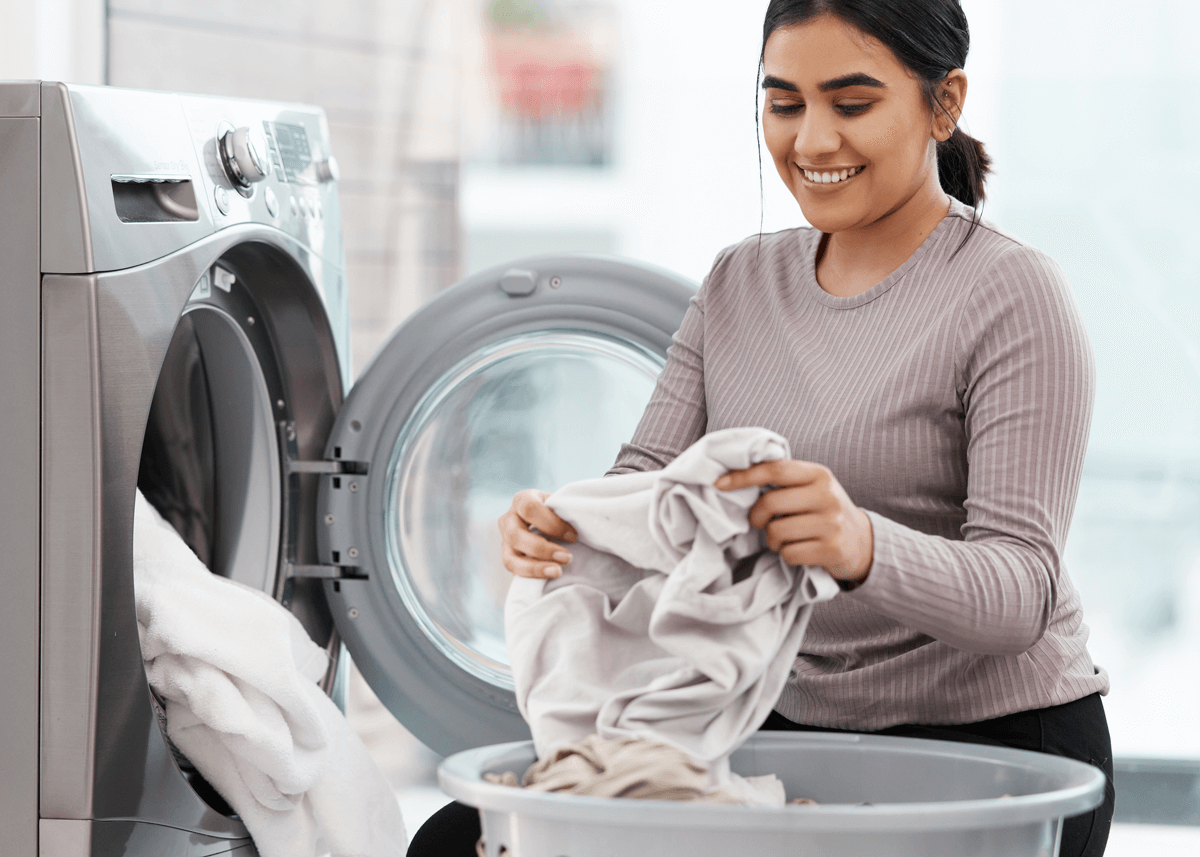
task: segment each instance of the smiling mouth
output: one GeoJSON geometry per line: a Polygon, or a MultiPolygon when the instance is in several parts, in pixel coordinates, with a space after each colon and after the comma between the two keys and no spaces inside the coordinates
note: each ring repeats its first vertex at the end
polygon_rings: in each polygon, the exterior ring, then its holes
{"type": "Polygon", "coordinates": [[[865,169],[865,165],[852,168],[845,169],[838,171],[814,171],[802,169],[801,171],[807,181],[816,184],[837,184],[847,180],[861,173],[865,169]]]}

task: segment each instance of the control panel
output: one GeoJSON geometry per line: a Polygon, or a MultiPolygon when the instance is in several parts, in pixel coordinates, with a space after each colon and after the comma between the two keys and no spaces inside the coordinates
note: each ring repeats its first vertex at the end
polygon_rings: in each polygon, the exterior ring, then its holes
{"type": "Polygon", "coordinates": [[[265,222],[294,235],[327,259],[340,261],[341,250],[337,195],[338,165],[330,153],[327,124],[319,111],[254,102],[180,95],[180,100],[207,176],[215,228],[250,221],[265,222]]]}

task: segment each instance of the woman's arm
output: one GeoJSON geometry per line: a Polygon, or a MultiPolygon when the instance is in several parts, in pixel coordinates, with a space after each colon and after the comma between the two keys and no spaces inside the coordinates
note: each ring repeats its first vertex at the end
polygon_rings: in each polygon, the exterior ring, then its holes
{"type": "Polygon", "coordinates": [[[699,292],[692,299],[667,354],[667,361],[641,419],[630,442],[623,444],[613,467],[608,471],[608,475],[661,469],[680,453],[703,436],[707,427],[707,413],[704,379],[704,318],[706,293],[719,273],[728,251],[722,251],[699,292]]]}
{"type": "MultiPolygon", "coordinates": [[[[967,445],[968,479],[962,542],[922,533],[867,510],[871,554],[862,585],[848,595],[910,627],[957,648],[985,654],[1020,655],[1041,639],[1057,604],[1063,550],[1079,486],[1094,399],[1094,365],[1090,345],[1077,308],[1058,266],[1038,251],[1017,244],[980,280],[964,305],[959,327],[956,387],[962,404],[967,445]]],[[[847,564],[837,576],[855,581],[867,537],[856,523],[856,511],[835,478],[813,490],[812,464],[793,462],[735,483],[782,486],[764,495],[751,520],[766,522],[769,541],[791,562],[812,562],[815,556],[844,557],[847,564]]]]}
{"type": "Polygon", "coordinates": [[[959,393],[963,404],[968,470],[964,541],[953,541],[923,534],[872,513],[874,560],[868,580],[852,596],[916,629],[962,650],[999,655],[1019,655],[1041,640],[1057,604],[1062,557],[1080,483],[1094,400],[1095,374],[1093,354],[1079,311],[1058,265],[1039,251],[1018,244],[997,261],[966,302],[959,329],[959,393]]]}

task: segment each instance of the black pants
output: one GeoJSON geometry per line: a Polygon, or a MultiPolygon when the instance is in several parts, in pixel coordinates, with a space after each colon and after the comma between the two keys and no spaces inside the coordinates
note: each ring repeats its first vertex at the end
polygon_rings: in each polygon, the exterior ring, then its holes
{"type": "MultiPolygon", "coordinates": [[[[1065,820],[1059,857],[1101,857],[1106,845],[1114,809],[1113,766],[1108,727],[1099,693],[1070,703],[1019,713],[977,723],[951,726],[901,725],[874,734],[997,745],[1058,755],[1089,763],[1103,770],[1107,779],[1104,802],[1093,812],[1065,820]]],[[[475,842],[482,836],[477,809],[453,801],[433,815],[412,838],[407,857],[475,857],[475,842]]],[[[768,730],[832,732],[847,731],[806,726],[792,722],[773,711],[761,729],[768,730]]]]}

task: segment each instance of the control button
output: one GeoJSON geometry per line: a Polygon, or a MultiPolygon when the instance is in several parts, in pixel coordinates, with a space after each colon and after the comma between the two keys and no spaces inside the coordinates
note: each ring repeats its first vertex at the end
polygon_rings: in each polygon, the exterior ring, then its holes
{"type": "Polygon", "coordinates": [[[223,164],[230,178],[238,185],[247,189],[252,183],[260,181],[270,174],[272,168],[265,142],[260,133],[244,126],[225,133],[218,142],[223,164]]]}
{"type": "Polygon", "coordinates": [[[230,204],[228,192],[222,186],[217,186],[214,191],[214,200],[219,212],[223,215],[228,215],[230,210],[230,204]]]}
{"type": "Polygon", "coordinates": [[[272,217],[276,217],[279,212],[279,205],[278,200],[274,192],[271,188],[267,188],[264,193],[264,199],[268,212],[272,217]]]}
{"type": "Polygon", "coordinates": [[[340,170],[336,158],[331,155],[328,159],[321,161],[316,164],[316,174],[318,181],[323,182],[334,181],[338,181],[340,177],[340,170]]]}
{"type": "Polygon", "coordinates": [[[510,269],[502,277],[499,284],[502,291],[513,297],[526,296],[533,293],[537,286],[537,272],[521,269],[510,269]]]}
{"type": "Polygon", "coordinates": [[[289,196],[289,208],[291,213],[293,217],[299,216],[299,208],[297,200],[295,196],[289,196]]]}

